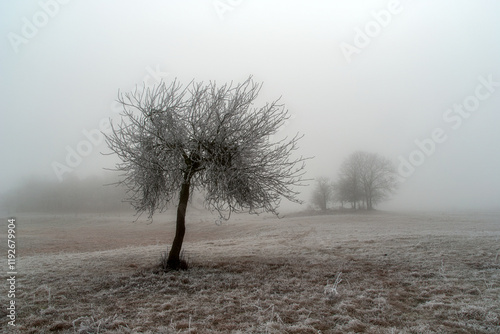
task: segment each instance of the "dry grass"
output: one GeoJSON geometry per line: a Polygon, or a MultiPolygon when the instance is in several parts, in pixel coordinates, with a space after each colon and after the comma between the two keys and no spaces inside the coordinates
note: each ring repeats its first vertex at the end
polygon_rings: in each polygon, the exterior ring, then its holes
{"type": "MultiPolygon", "coordinates": [[[[361,216],[351,215],[291,218],[278,221],[270,219],[244,219],[219,228],[202,220],[187,227],[196,236],[185,244],[190,270],[164,273],[156,270],[164,245],[139,246],[78,253],[64,252],[25,256],[20,260],[18,282],[18,322],[17,333],[359,333],[500,333],[500,242],[500,223],[498,216],[430,215],[378,214],[361,216]]],[[[135,225],[138,239],[148,228],[144,225],[135,225]]],[[[5,305],[7,295],[3,292],[0,302],[5,305]]],[[[3,327],[6,317],[0,313],[3,327]]],[[[29,225],[23,231],[29,236],[29,225]]],[[[101,234],[101,242],[107,237],[101,234]]]]}

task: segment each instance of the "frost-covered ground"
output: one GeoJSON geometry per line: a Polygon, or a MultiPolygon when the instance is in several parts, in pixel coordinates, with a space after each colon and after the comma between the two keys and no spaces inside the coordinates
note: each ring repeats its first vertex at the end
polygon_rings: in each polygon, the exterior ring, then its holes
{"type": "MultiPolygon", "coordinates": [[[[321,333],[500,333],[500,215],[483,213],[456,214],[434,213],[394,213],[346,214],[286,217],[281,219],[239,215],[217,226],[215,216],[192,208],[188,215],[187,233],[184,248],[191,268],[187,271],[160,273],[155,268],[161,253],[173,237],[174,216],[169,213],[158,217],[149,225],[144,219],[133,223],[130,216],[69,215],[65,216],[31,215],[18,216],[18,269],[16,301],[18,333],[321,333]]],[[[5,306],[0,309],[1,325],[6,328],[5,306]]],[[[7,305],[7,291],[0,295],[0,305],[7,305]]],[[[2,220],[2,239],[5,240],[6,221],[2,220]]],[[[0,268],[6,273],[6,259],[0,268]]],[[[6,255],[5,244],[0,251],[6,255]]]]}

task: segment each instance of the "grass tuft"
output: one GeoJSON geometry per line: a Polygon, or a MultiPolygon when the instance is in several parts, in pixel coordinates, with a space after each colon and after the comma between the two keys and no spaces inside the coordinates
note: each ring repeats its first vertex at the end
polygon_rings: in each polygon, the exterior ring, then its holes
{"type": "Polygon", "coordinates": [[[172,268],[172,267],[168,261],[168,256],[169,252],[167,247],[167,251],[161,253],[160,259],[157,267],[160,271],[164,272],[168,272],[174,270],[188,270],[190,266],[188,260],[187,256],[185,254],[184,250],[181,251],[180,256],[180,261],[178,265],[176,265],[176,268],[172,268]]]}

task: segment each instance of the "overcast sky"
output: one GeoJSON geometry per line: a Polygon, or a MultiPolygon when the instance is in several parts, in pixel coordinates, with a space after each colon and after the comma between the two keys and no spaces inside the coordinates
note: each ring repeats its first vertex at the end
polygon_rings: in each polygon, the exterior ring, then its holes
{"type": "MultiPolygon", "coordinates": [[[[472,1],[333,1],[206,0],[202,1],[72,1],[42,0],[37,1],[3,1],[0,5],[1,141],[0,192],[7,191],[24,179],[35,176],[58,181],[56,165],[60,174],[84,176],[101,172],[103,167],[113,167],[113,160],[99,155],[107,149],[95,130],[105,126],[105,119],[117,117],[115,103],[118,90],[129,91],[137,84],[153,84],[158,80],[170,81],[176,77],[183,82],[215,80],[219,83],[242,81],[250,75],[264,84],[259,102],[280,98],[293,116],[282,133],[304,133],[300,154],[316,157],[308,163],[308,177],[325,176],[335,178],[340,164],[352,151],[361,150],[378,153],[394,161],[403,181],[398,193],[382,208],[443,209],[499,209],[500,203],[500,3],[494,0],[472,1]]],[[[309,199],[305,188],[303,200],[309,199]]]]}

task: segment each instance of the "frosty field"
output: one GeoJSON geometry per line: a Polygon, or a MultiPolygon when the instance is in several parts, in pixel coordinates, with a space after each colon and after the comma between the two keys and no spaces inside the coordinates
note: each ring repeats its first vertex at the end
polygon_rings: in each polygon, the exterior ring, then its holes
{"type": "MultiPolygon", "coordinates": [[[[9,333],[364,333],[500,333],[500,213],[407,213],[375,212],[367,214],[299,215],[278,219],[268,216],[234,215],[230,221],[217,225],[215,216],[189,207],[187,218],[187,231],[184,247],[190,270],[164,273],[156,270],[161,254],[174,237],[174,217],[170,212],[156,217],[153,223],[127,216],[69,215],[19,215],[17,233],[18,269],[16,298],[17,314],[16,329],[8,328],[5,307],[8,302],[5,286],[0,296],[2,328],[9,333]]],[[[6,243],[2,242],[2,272],[6,274],[6,243]]],[[[1,239],[6,240],[6,220],[2,218],[1,239]]]]}

